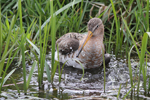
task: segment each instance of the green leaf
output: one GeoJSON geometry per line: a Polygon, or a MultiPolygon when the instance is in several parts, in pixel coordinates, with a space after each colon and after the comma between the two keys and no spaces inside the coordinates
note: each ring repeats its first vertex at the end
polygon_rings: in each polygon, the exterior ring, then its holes
{"type": "Polygon", "coordinates": [[[26,39],[33,47],[40,56],[40,51],[36,45],[31,42],[27,37],[26,39]]]}
{"type": "Polygon", "coordinates": [[[125,99],[129,94],[134,87],[135,87],[136,84],[136,82],[126,94],[123,98],[123,100],[125,100],[125,99]]]}
{"type": "Polygon", "coordinates": [[[8,73],[6,77],[5,77],[3,82],[2,83],[2,87],[8,79],[14,72],[16,69],[17,68],[14,69],[10,72],[8,73]]]}
{"type": "Polygon", "coordinates": [[[8,29],[10,28],[7,16],[6,17],[6,18],[5,22],[8,29]]]}
{"type": "Polygon", "coordinates": [[[29,74],[26,86],[28,88],[33,74],[36,64],[37,66],[37,61],[34,61],[31,69],[29,74]]]}
{"type": "MultiPolygon", "coordinates": [[[[62,12],[70,7],[74,4],[74,5],[82,1],[83,0],[76,0],[74,1],[70,3],[69,3],[55,12],[54,15],[56,15],[56,16],[62,12]]],[[[43,23],[43,26],[42,24],[41,29],[43,29],[45,25],[49,22],[50,22],[51,16],[43,23]]],[[[39,34],[39,29],[35,36],[33,40],[34,41],[37,37],[39,34]]]]}

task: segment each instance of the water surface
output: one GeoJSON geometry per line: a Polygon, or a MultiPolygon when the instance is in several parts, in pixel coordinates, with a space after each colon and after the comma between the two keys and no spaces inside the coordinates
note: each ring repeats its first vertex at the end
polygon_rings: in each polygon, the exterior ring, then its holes
{"type": "MultiPolygon", "coordinates": [[[[119,97],[120,99],[124,97],[131,87],[130,83],[130,79],[129,72],[126,59],[118,58],[116,58],[113,54],[110,62],[106,67],[106,78],[105,93],[104,90],[104,73],[103,67],[92,69],[85,70],[85,73],[83,78],[81,80],[82,74],[82,70],[71,67],[65,66],[63,70],[63,73],[61,79],[61,83],[59,83],[59,81],[58,70],[56,73],[54,79],[54,83],[52,84],[48,82],[47,78],[46,71],[44,71],[44,82],[43,89],[39,89],[37,80],[38,76],[38,71],[37,67],[35,68],[33,76],[31,80],[29,88],[27,91],[27,95],[24,95],[23,90],[23,70],[21,67],[17,68],[17,69],[12,76],[18,84],[20,91],[21,89],[21,94],[19,95],[11,79],[7,81],[3,88],[2,87],[2,92],[0,95],[0,99],[53,99],[51,98],[60,99],[108,99],[112,100],[117,99],[118,91],[120,87],[120,83],[121,84],[121,88],[119,97]]],[[[131,62],[133,74],[133,81],[137,83],[138,67],[138,63],[133,59],[131,59],[131,62]]],[[[142,100],[149,99],[150,99],[148,96],[144,96],[144,91],[142,87],[142,78],[141,76],[140,93],[138,99],[142,100]]],[[[27,62],[26,64],[27,68],[27,73],[29,73],[31,69],[32,63],[31,64],[27,62]]],[[[131,99],[137,99],[136,92],[135,93],[134,91],[135,95],[131,95],[131,92],[127,98],[131,99]]],[[[147,73],[150,74],[150,63],[148,63],[148,68],[147,73]]],[[[50,59],[47,59],[47,63],[48,63],[50,67],[50,59]]],[[[15,63],[13,67],[13,64],[10,70],[11,70],[15,67],[15,63]]],[[[50,54],[46,56],[49,58],[50,54]]],[[[136,91],[136,88],[133,90],[136,91]]]]}

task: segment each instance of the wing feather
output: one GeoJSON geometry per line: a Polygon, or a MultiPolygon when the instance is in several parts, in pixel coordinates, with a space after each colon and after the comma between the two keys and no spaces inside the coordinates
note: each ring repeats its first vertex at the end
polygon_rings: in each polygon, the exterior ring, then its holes
{"type": "Polygon", "coordinates": [[[58,44],[59,50],[59,52],[64,55],[69,54],[75,51],[79,48],[79,41],[83,39],[84,35],[85,34],[73,33],[68,33],[59,38],[56,42],[56,47],[58,44]]]}

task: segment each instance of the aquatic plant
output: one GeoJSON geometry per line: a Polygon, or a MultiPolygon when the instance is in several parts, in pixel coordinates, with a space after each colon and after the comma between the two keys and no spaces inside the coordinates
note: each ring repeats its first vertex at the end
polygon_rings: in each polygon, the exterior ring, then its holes
{"type": "MultiPolygon", "coordinates": [[[[16,55],[16,54],[18,50],[18,48],[15,48],[15,46],[17,43],[19,39],[17,39],[18,33],[19,32],[17,32],[13,29],[15,20],[15,16],[13,17],[11,22],[12,22],[10,26],[8,20],[8,19],[6,16],[5,24],[2,23],[1,16],[2,18],[1,14],[1,10],[0,12],[0,77],[1,77],[0,81],[1,79],[0,84],[0,94],[1,92],[2,86],[4,85],[7,80],[15,70],[15,69],[8,73],[7,72],[7,71],[13,60],[16,55]],[[13,35],[13,37],[11,37],[11,36],[11,31],[13,35]],[[8,32],[5,35],[5,31],[8,32]],[[10,44],[12,44],[11,48],[10,45],[10,44]],[[5,29],[5,30],[6,31],[2,30],[5,29]],[[6,68],[5,69],[5,70],[2,69],[6,68]],[[7,65],[6,63],[7,61],[7,65]]],[[[1,9],[1,5],[0,8],[1,9]]]]}

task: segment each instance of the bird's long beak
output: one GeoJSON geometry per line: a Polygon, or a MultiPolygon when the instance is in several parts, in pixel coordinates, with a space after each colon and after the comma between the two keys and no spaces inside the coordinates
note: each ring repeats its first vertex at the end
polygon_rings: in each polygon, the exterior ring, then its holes
{"type": "Polygon", "coordinates": [[[92,36],[93,35],[92,31],[88,31],[88,34],[81,47],[80,48],[78,53],[76,57],[78,57],[84,47],[88,41],[92,36]]]}

